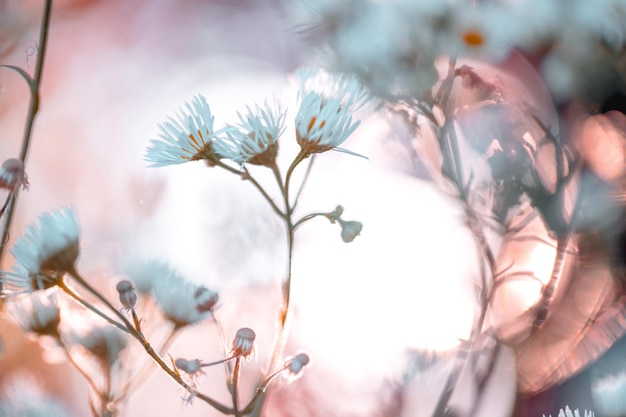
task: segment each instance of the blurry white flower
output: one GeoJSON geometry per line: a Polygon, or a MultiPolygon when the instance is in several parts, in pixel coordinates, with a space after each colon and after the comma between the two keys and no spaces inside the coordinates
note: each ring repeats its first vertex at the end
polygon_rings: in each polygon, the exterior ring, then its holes
{"type": "Polygon", "coordinates": [[[0,169],[0,187],[15,192],[20,188],[24,189],[28,189],[29,184],[27,175],[24,169],[24,166],[21,160],[13,158],[4,161],[0,169]]]}
{"type": "Polygon", "coordinates": [[[600,378],[595,379],[591,385],[591,394],[595,407],[602,416],[613,417],[622,416],[626,414],[626,372],[621,372],[615,375],[610,375],[600,378]]]}
{"type": "Polygon", "coordinates": [[[49,295],[44,291],[37,291],[27,296],[6,303],[5,308],[8,318],[14,322],[25,331],[32,332],[38,335],[58,336],[58,326],[60,322],[60,311],[55,298],[49,295]]]}
{"type": "MultiPolygon", "coordinates": [[[[594,417],[594,413],[590,411],[585,410],[584,412],[584,416],[581,416],[578,409],[574,410],[573,414],[571,410],[567,405],[564,411],[562,408],[559,412],[558,417],[594,417]]],[[[545,415],[542,416],[545,417],[545,415]]]]}
{"type": "Polygon", "coordinates": [[[252,329],[248,328],[242,328],[237,331],[232,343],[231,348],[231,356],[239,356],[245,359],[253,357],[255,352],[254,348],[256,335],[252,329]]]}
{"type": "Polygon", "coordinates": [[[142,294],[149,294],[152,290],[158,281],[171,274],[171,270],[167,264],[167,263],[157,259],[152,259],[134,258],[127,261],[120,268],[123,274],[129,277],[134,284],[137,291],[142,294]]]}
{"type": "Polygon", "coordinates": [[[73,346],[80,346],[86,350],[103,364],[105,369],[109,369],[120,360],[122,351],[128,346],[129,340],[127,335],[117,328],[108,324],[101,325],[90,321],[90,325],[70,334],[70,339],[73,346]]]}
{"type": "Polygon", "coordinates": [[[303,97],[295,120],[296,126],[296,137],[299,144],[307,156],[311,154],[324,152],[330,150],[337,150],[352,153],[344,149],[338,148],[356,129],[361,121],[352,122],[352,117],[348,108],[341,105],[341,101],[334,98],[325,99],[320,93],[310,92],[303,97]]]}
{"type": "Polygon", "coordinates": [[[204,159],[210,164],[218,160],[212,148],[212,141],[217,132],[213,130],[214,118],[204,95],[197,95],[191,102],[186,102],[185,109],[181,109],[177,115],[177,119],[169,117],[167,121],[159,125],[160,131],[158,139],[153,139],[145,155],[145,160],[151,163],[151,167],[159,167],[204,159]]]}
{"type": "Polygon", "coordinates": [[[284,129],[283,124],[285,115],[285,111],[277,100],[270,104],[267,101],[263,107],[256,105],[254,110],[249,107],[244,115],[238,112],[239,122],[236,126],[228,126],[224,130],[226,137],[218,139],[214,143],[215,152],[222,157],[230,159],[242,165],[248,163],[255,165],[272,166],[275,162],[279,147],[278,140],[284,129]]]}
{"type": "Polygon", "coordinates": [[[169,268],[163,271],[167,275],[162,275],[154,284],[154,294],[155,300],[161,309],[166,319],[170,321],[177,327],[181,327],[199,322],[211,315],[211,310],[203,310],[198,301],[205,301],[196,297],[199,286],[186,280],[175,270],[169,268]]]}
{"type": "Polygon", "coordinates": [[[37,289],[47,289],[58,284],[66,272],[73,270],[74,266],[79,254],[79,227],[73,210],[66,208],[52,212],[43,214],[32,224],[27,227],[24,233],[13,246],[11,253],[16,260],[12,272],[0,271],[0,279],[3,285],[2,296],[6,297],[31,292],[37,289]]]}
{"type": "Polygon", "coordinates": [[[212,312],[219,300],[219,295],[215,292],[210,290],[203,286],[196,288],[195,297],[196,307],[198,311],[203,312],[212,312]]]}
{"type": "Polygon", "coordinates": [[[6,376],[0,395],[0,417],[68,417],[70,415],[59,402],[43,389],[40,384],[41,380],[34,375],[28,374],[22,372],[15,373],[6,376]]]}
{"type": "Polygon", "coordinates": [[[331,72],[321,68],[302,67],[295,71],[294,76],[299,93],[304,96],[309,93],[319,93],[326,99],[331,98],[338,99],[341,103],[342,107],[347,107],[352,111],[356,110],[368,101],[371,97],[369,93],[364,87],[357,77],[352,74],[346,74],[331,72]]]}

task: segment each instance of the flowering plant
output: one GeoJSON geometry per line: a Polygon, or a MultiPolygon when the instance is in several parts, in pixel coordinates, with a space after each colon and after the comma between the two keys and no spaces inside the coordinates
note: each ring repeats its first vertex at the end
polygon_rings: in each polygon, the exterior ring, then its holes
{"type": "MultiPolygon", "coordinates": [[[[461,213],[463,228],[471,237],[476,260],[469,325],[452,346],[436,350],[410,346],[401,374],[393,377],[394,396],[389,415],[517,415],[557,412],[565,403],[552,410],[539,410],[534,405],[541,394],[555,390],[596,363],[607,361],[626,329],[623,262],[626,168],[626,116],[615,109],[596,109],[624,90],[625,77],[626,4],[621,0],[604,0],[594,5],[578,0],[566,6],[557,1],[447,1],[293,0],[285,3],[291,25],[310,37],[303,44],[320,53],[319,68],[299,69],[292,78],[295,101],[280,93],[245,108],[233,123],[217,123],[211,96],[198,93],[163,122],[143,154],[148,166],[172,173],[176,164],[205,165],[216,178],[218,171],[242,180],[261,196],[285,229],[286,273],[280,278],[276,325],[269,350],[256,339],[269,336],[241,322],[229,338],[220,313],[222,299],[216,288],[193,281],[158,256],[128,260],[108,291],[82,273],[84,257],[79,204],[40,214],[11,246],[12,267],[0,272],[0,286],[6,317],[59,353],[83,376],[89,387],[89,408],[94,417],[123,415],[128,398],[157,368],[183,390],[186,402],[203,402],[222,414],[240,416],[265,414],[267,396],[280,391],[280,383],[298,379],[311,364],[310,354],[292,350],[288,343],[294,312],[294,249],[300,227],[320,217],[339,226],[343,242],[352,243],[368,225],[344,218],[344,206],[302,214],[301,196],[316,173],[313,162],[337,152],[365,163],[371,155],[351,150],[350,137],[362,135],[368,121],[356,119],[365,110],[382,119],[395,138],[392,156],[406,165],[403,171],[432,183],[461,213]],[[221,357],[170,356],[178,336],[202,323],[210,323],[221,357]],[[224,367],[226,393],[220,396],[202,388],[202,380],[213,379],[215,367],[224,367]],[[511,393],[523,405],[513,408],[514,398],[493,406],[493,392],[505,380],[512,383],[511,393]],[[435,399],[411,405],[412,394],[425,392],[437,386],[435,399]],[[267,361],[257,369],[254,359],[267,361]]],[[[2,209],[6,242],[18,194],[30,185],[25,166],[31,132],[37,111],[51,10],[51,0],[46,1],[34,75],[15,65],[1,66],[25,79],[32,96],[20,158],[7,158],[0,170],[0,188],[8,194],[2,209]]],[[[605,388],[606,374],[594,372],[593,409],[623,414],[605,388]]],[[[573,415],[568,407],[558,415],[573,415]]]]}

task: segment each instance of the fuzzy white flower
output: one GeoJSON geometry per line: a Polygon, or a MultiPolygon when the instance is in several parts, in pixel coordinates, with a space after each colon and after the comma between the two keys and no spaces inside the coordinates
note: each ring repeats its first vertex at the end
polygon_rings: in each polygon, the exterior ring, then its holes
{"type": "Polygon", "coordinates": [[[80,325],[73,327],[73,331],[69,337],[72,345],[81,349],[85,349],[91,355],[98,360],[104,365],[104,369],[108,369],[120,361],[122,352],[129,345],[129,336],[117,328],[107,324],[101,324],[87,321],[80,325]],[[75,327],[79,327],[78,332],[75,327]]]}
{"type": "Polygon", "coordinates": [[[591,395],[596,408],[601,415],[612,416],[620,416],[626,414],[626,372],[621,372],[617,374],[595,379],[591,385],[591,395]]]}
{"type": "Polygon", "coordinates": [[[305,95],[312,92],[322,94],[326,99],[334,98],[340,101],[343,107],[347,107],[353,111],[359,109],[372,97],[355,75],[349,74],[331,72],[321,68],[302,67],[295,71],[294,76],[295,82],[301,95],[305,95]]]}
{"type": "Polygon", "coordinates": [[[255,165],[272,166],[275,162],[278,151],[278,139],[284,131],[284,125],[285,111],[276,99],[270,105],[267,101],[263,107],[256,105],[253,111],[249,106],[245,115],[238,113],[239,123],[234,126],[228,126],[224,130],[226,137],[215,141],[214,145],[215,151],[219,156],[230,159],[242,165],[248,163],[255,165]]]}
{"type": "Polygon", "coordinates": [[[60,321],[60,310],[57,303],[56,298],[47,294],[45,291],[36,291],[28,296],[8,302],[5,306],[8,318],[24,330],[28,332],[32,332],[38,335],[46,335],[55,336],[59,333],[57,329],[60,321]]]}
{"type": "Polygon", "coordinates": [[[31,292],[37,289],[46,289],[55,286],[62,279],[63,274],[73,269],[79,254],[79,228],[73,209],[66,208],[43,214],[32,224],[27,227],[24,233],[13,246],[11,253],[16,260],[12,272],[0,271],[0,278],[3,287],[2,296],[6,297],[31,292]]]}
{"type": "Polygon", "coordinates": [[[214,117],[204,96],[198,95],[185,104],[185,109],[181,109],[177,114],[177,118],[169,117],[167,121],[159,125],[160,131],[157,139],[153,139],[145,155],[145,160],[151,163],[151,167],[159,167],[205,159],[210,164],[218,160],[212,149],[212,141],[217,133],[213,129],[214,117]]]}
{"type": "Polygon", "coordinates": [[[311,154],[324,152],[330,150],[335,150],[352,153],[344,149],[338,148],[356,129],[361,121],[352,122],[352,116],[348,108],[342,105],[340,100],[333,98],[325,98],[322,94],[311,92],[303,97],[295,120],[297,141],[307,156],[311,154]]]}
{"type": "Polygon", "coordinates": [[[166,275],[162,275],[154,284],[154,296],[165,317],[177,327],[182,327],[196,323],[210,316],[212,312],[199,308],[197,294],[200,286],[186,280],[175,270],[168,268],[166,275]]]}
{"type": "Polygon", "coordinates": [[[24,170],[24,166],[21,160],[13,158],[4,161],[0,169],[0,187],[15,192],[20,188],[24,189],[28,189],[29,184],[27,175],[24,170]]]}

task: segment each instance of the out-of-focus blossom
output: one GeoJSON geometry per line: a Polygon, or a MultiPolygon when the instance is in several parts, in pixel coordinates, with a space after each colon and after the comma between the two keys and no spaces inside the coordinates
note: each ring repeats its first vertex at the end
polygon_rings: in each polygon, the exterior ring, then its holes
{"type": "Polygon", "coordinates": [[[107,324],[103,325],[94,323],[83,329],[81,333],[75,332],[70,334],[70,338],[72,346],[79,346],[85,349],[99,361],[104,365],[104,369],[110,369],[120,360],[122,351],[128,346],[129,340],[127,335],[117,328],[107,324]]]}
{"type": "Polygon", "coordinates": [[[167,121],[159,125],[160,131],[157,139],[152,139],[150,147],[146,150],[145,159],[154,167],[159,167],[205,159],[209,165],[219,160],[212,147],[213,139],[217,133],[213,130],[214,117],[204,96],[198,95],[185,105],[185,109],[181,109],[175,118],[169,117],[167,121]]]}
{"type": "Polygon", "coordinates": [[[60,322],[60,311],[55,298],[44,291],[37,291],[29,295],[9,302],[5,306],[7,316],[20,327],[24,330],[42,336],[46,335],[51,336],[58,336],[58,326],[60,322]]]}
{"type": "MultiPolygon", "coordinates": [[[[558,417],[581,417],[578,409],[574,410],[574,412],[573,413],[567,405],[564,411],[562,408],[559,412],[558,417]]],[[[590,411],[585,410],[584,412],[584,416],[581,416],[584,417],[594,417],[594,413],[590,411]]],[[[545,415],[542,416],[545,417],[545,415]]]]}
{"type": "Polygon", "coordinates": [[[322,68],[302,67],[295,71],[294,76],[295,83],[298,90],[301,95],[305,95],[311,93],[318,93],[327,99],[332,98],[339,100],[343,107],[347,107],[353,111],[358,109],[371,99],[371,95],[354,74],[348,74],[331,72],[322,68]]]}
{"type": "Polygon", "coordinates": [[[28,189],[29,186],[28,177],[24,169],[24,166],[21,160],[13,158],[4,161],[0,169],[0,188],[6,189],[15,192],[20,188],[24,189],[28,189]]]}
{"type": "Polygon", "coordinates": [[[320,93],[311,92],[303,97],[296,119],[296,138],[303,151],[307,156],[312,154],[335,150],[352,153],[344,149],[338,148],[356,129],[361,121],[352,122],[352,116],[347,107],[342,106],[339,100],[332,98],[325,99],[320,93]]]}
{"type": "Polygon", "coordinates": [[[302,370],[310,363],[310,357],[305,353],[299,353],[293,357],[289,358],[285,361],[285,368],[288,373],[288,379],[295,379],[299,378],[302,374],[302,370]]]}
{"type": "Polygon", "coordinates": [[[43,214],[32,224],[27,227],[23,235],[18,240],[10,251],[16,261],[11,272],[1,271],[0,276],[3,287],[2,293],[4,297],[26,293],[39,289],[51,288],[59,283],[65,273],[73,269],[79,254],[79,227],[73,210],[65,208],[52,212],[43,214]]]}
{"type": "Polygon", "coordinates": [[[615,375],[610,375],[600,378],[595,379],[591,385],[591,394],[595,407],[602,416],[613,417],[618,417],[626,414],[626,371],[615,375]]]}
{"type": "Polygon", "coordinates": [[[149,258],[151,259],[133,259],[126,262],[121,266],[122,273],[130,278],[138,292],[142,294],[149,294],[158,282],[171,274],[171,269],[166,263],[158,259],[149,258]]]}
{"type": "Polygon", "coordinates": [[[234,126],[229,126],[224,129],[225,137],[214,141],[215,152],[222,157],[232,160],[242,165],[246,163],[271,167],[275,163],[278,152],[279,144],[278,140],[284,131],[284,125],[285,111],[277,100],[272,103],[266,102],[263,107],[258,105],[252,110],[249,106],[245,114],[238,113],[239,123],[234,126]]]}
{"type": "Polygon", "coordinates": [[[211,310],[206,311],[198,308],[198,300],[196,296],[199,286],[196,284],[188,281],[176,271],[168,267],[154,284],[154,296],[157,303],[162,311],[165,318],[172,322],[177,327],[182,327],[196,323],[210,316],[211,310]]]}
{"type": "Polygon", "coordinates": [[[195,294],[195,298],[196,306],[197,310],[203,313],[208,312],[212,313],[213,310],[216,306],[219,300],[219,295],[215,292],[210,290],[203,286],[196,288],[195,294]]]}
{"type": "Polygon", "coordinates": [[[196,375],[202,372],[202,364],[199,359],[189,360],[182,358],[177,358],[175,361],[176,368],[182,371],[191,376],[196,375]]]}

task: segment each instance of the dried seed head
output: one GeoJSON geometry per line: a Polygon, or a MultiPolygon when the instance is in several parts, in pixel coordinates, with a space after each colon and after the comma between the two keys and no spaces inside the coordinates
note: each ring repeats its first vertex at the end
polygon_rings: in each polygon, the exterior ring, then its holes
{"type": "Polygon", "coordinates": [[[27,175],[24,170],[24,166],[21,160],[13,158],[4,161],[0,169],[0,187],[15,192],[20,188],[27,189],[29,184],[27,175]]]}
{"type": "Polygon", "coordinates": [[[125,309],[129,310],[133,309],[137,301],[137,296],[134,288],[131,282],[127,280],[123,280],[118,282],[116,286],[116,290],[118,291],[120,303],[122,304],[125,309]]]}
{"type": "Polygon", "coordinates": [[[208,289],[202,286],[197,288],[194,295],[196,303],[196,309],[201,313],[207,312],[211,312],[214,308],[219,300],[219,295],[215,292],[208,289]]]}
{"type": "Polygon", "coordinates": [[[231,354],[234,356],[239,356],[243,358],[248,358],[254,356],[254,342],[256,337],[255,333],[252,329],[248,328],[240,328],[237,332],[231,346],[231,354]]]}
{"type": "Polygon", "coordinates": [[[202,365],[200,359],[189,360],[182,358],[177,358],[174,363],[177,369],[181,370],[189,375],[194,375],[201,372],[201,367],[202,365]]]}

